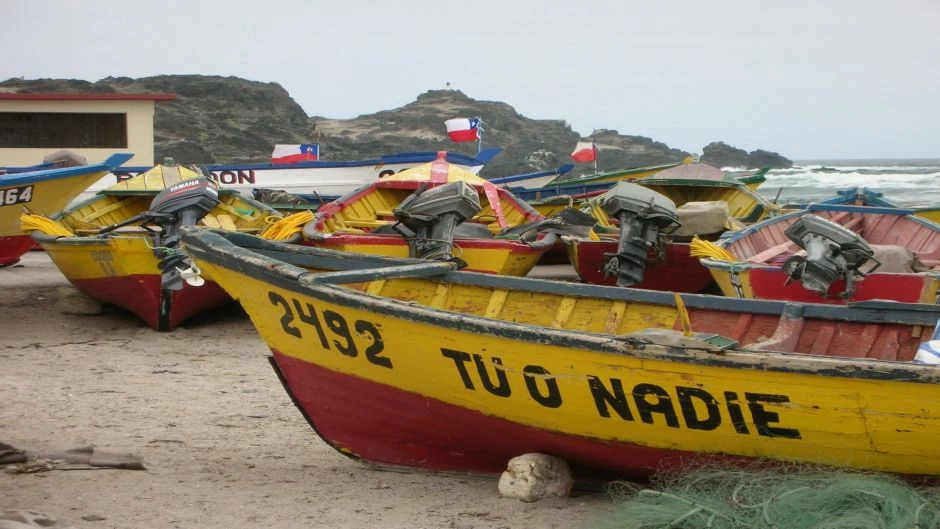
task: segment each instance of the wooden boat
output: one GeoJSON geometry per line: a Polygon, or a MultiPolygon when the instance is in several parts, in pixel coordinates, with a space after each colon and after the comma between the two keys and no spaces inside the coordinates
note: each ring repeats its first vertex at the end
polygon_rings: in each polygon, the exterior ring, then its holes
{"type": "MultiPolygon", "coordinates": [[[[884,193],[865,187],[854,186],[837,191],[833,196],[814,203],[853,205],[892,208],[904,208],[888,198],[884,197],[884,193]]],[[[915,216],[921,217],[936,223],[940,223],[940,206],[923,206],[909,208],[915,216]]],[[[782,209],[789,210],[805,209],[808,204],[804,203],[788,203],[780,205],[782,209]]]]}
{"type": "Polygon", "coordinates": [[[655,175],[656,178],[663,179],[701,180],[712,181],[726,181],[744,184],[749,189],[755,192],[766,180],[766,174],[770,168],[762,168],[756,171],[748,171],[729,173],[710,165],[699,162],[689,162],[661,171],[655,175]]]}
{"type": "Polygon", "coordinates": [[[437,160],[382,179],[319,208],[313,220],[304,226],[302,244],[345,251],[403,257],[417,257],[436,260],[459,259],[471,270],[505,275],[526,275],[558,238],[554,233],[537,233],[529,229],[544,218],[524,202],[505,189],[447,162],[443,155],[437,160]]]}
{"type": "Polygon", "coordinates": [[[59,167],[49,161],[42,169],[0,175],[0,267],[12,265],[19,261],[20,257],[34,246],[33,240],[21,230],[19,220],[24,211],[48,215],[60,211],[89,186],[131,158],[132,154],[115,154],[99,164],[59,167]]]}
{"type": "MultiPolygon", "coordinates": [[[[276,189],[300,196],[309,196],[313,201],[322,196],[334,198],[369,184],[376,180],[437,159],[438,152],[434,151],[392,153],[375,158],[355,160],[315,160],[290,163],[210,164],[201,167],[211,173],[222,189],[233,189],[251,198],[254,189],[276,189]]],[[[502,151],[496,147],[483,150],[474,157],[454,152],[446,152],[448,161],[476,174],[490,161],[502,151]]],[[[151,166],[136,166],[122,168],[93,184],[80,199],[85,199],[109,186],[150,170],[151,166]]]]}
{"type": "Polygon", "coordinates": [[[940,225],[912,215],[911,210],[834,204],[811,204],[807,208],[769,219],[728,235],[715,243],[723,252],[702,257],[702,262],[711,272],[724,295],[733,297],[806,301],[834,304],[877,299],[936,304],[940,287],[940,225]]]}
{"type": "Polygon", "coordinates": [[[664,466],[706,461],[731,465],[755,460],[797,462],[914,475],[940,476],[940,366],[912,362],[921,341],[929,340],[940,315],[940,306],[875,301],[838,306],[671,293],[465,272],[448,272],[453,263],[398,261],[398,266],[377,268],[359,256],[267,241],[248,235],[188,228],[182,235],[183,248],[199,267],[238,299],[272,352],[273,362],[285,387],[318,435],[343,454],[372,464],[440,471],[501,473],[511,457],[537,451],[567,460],[577,479],[643,479],[664,466]]]}
{"type": "Polygon", "coordinates": [[[191,316],[230,302],[231,298],[212,281],[191,283],[185,280],[189,266],[177,247],[179,226],[195,224],[258,234],[280,216],[274,209],[232,191],[219,191],[197,172],[181,166],[159,165],[131,179],[114,185],[91,198],[60,212],[48,219],[29,217],[23,219],[24,229],[30,229],[34,240],[44,249],[65,277],[80,291],[104,303],[120,307],[137,315],[151,328],[162,331],[171,331],[191,316]],[[187,219],[194,207],[181,202],[187,197],[180,193],[192,193],[200,215],[187,219]],[[156,209],[157,200],[168,206],[156,209]]]}
{"type": "Polygon", "coordinates": [[[618,182],[647,178],[663,170],[678,166],[684,162],[671,163],[624,169],[598,173],[565,179],[556,179],[546,186],[538,188],[512,188],[513,193],[518,197],[529,202],[537,202],[555,196],[575,196],[582,198],[596,196],[605,192],[618,182]]]}
{"type": "Polygon", "coordinates": [[[588,283],[682,292],[719,292],[711,274],[689,250],[693,237],[711,241],[717,240],[725,231],[736,229],[776,211],[773,205],[743,183],[723,180],[663,178],[662,173],[646,179],[620,183],[605,194],[592,200],[590,210],[597,220],[596,236],[562,238],[567,246],[568,258],[581,280],[588,283]],[[662,224],[663,215],[671,217],[669,224],[662,224]],[[625,232],[620,228],[625,225],[637,228],[625,232]],[[636,241],[642,241],[642,247],[637,246],[636,241]],[[652,212],[651,220],[646,218],[652,212]]]}
{"type": "Polygon", "coordinates": [[[571,164],[565,164],[551,170],[539,171],[502,177],[488,178],[490,182],[497,185],[514,189],[522,188],[527,189],[541,188],[571,171],[575,167],[571,164]]]}

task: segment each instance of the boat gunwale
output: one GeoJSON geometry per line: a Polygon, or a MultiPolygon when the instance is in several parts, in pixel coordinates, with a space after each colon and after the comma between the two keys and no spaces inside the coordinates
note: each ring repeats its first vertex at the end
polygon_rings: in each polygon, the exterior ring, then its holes
{"type": "MultiPolygon", "coordinates": [[[[647,360],[672,361],[721,367],[876,380],[891,380],[924,383],[940,383],[940,366],[870,358],[855,358],[782,351],[751,350],[745,347],[718,352],[644,343],[628,334],[615,336],[601,333],[537,326],[453,312],[369,294],[341,285],[342,281],[365,282],[368,275],[359,270],[352,274],[345,271],[316,273],[304,269],[301,265],[278,260],[266,253],[265,247],[276,249],[280,244],[255,238],[263,243],[241,246],[216,230],[186,228],[182,234],[182,246],[189,255],[272,284],[280,288],[335,304],[443,327],[456,327],[465,332],[612,354],[628,355],[647,360]]],[[[843,321],[934,326],[940,314],[940,306],[891,302],[864,302],[848,306],[762,300],[745,300],[752,312],[781,315],[798,307],[804,318],[818,317],[843,321]]],[[[468,272],[447,272],[438,275],[442,281],[493,288],[518,289],[611,299],[623,299],[625,291],[630,290],[631,300],[674,306],[674,293],[578,284],[468,272]]],[[[682,294],[686,308],[730,309],[744,300],[694,294],[682,294]]],[[[331,258],[343,262],[357,261],[358,255],[308,247],[303,254],[312,259],[324,258],[321,268],[331,258]]],[[[410,259],[412,268],[430,269],[426,260],[410,259]]],[[[390,278],[388,268],[379,268],[374,279],[390,278]]],[[[406,260],[386,258],[384,263],[394,263],[400,266],[406,260]]],[[[282,249],[277,255],[295,256],[296,252],[282,249]]],[[[254,243],[250,235],[240,240],[254,243]]],[[[373,260],[373,264],[381,265],[383,260],[373,260]]]]}

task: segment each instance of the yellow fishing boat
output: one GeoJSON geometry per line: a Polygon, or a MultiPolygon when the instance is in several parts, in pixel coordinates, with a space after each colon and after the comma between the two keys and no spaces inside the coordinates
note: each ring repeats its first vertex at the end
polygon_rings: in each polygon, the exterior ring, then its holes
{"type": "Polygon", "coordinates": [[[185,229],[181,245],[194,262],[240,302],[272,352],[272,362],[286,388],[313,428],[329,445],[348,456],[374,464],[442,471],[501,473],[510,458],[534,451],[565,459],[578,479],[643,478],[666,466],[707,461],[730,465],[759,461],[797,462],[938,478],[940,468],[940,366],[928,357],[937,340],[938,306],[874,301],[846,306],[732,299],[718,296],[671,293],[455,271],[455,264],[398,259],[364,262],[355,254],[300,247],[216,230],[185,229]]]}
{"type": "Polygon", "coordinates": [[[556,234],[538,231],[538,223],[546,219],[508,190],[448,162],[442,153],[437,160],[384,178],[320,207],[312,220],[303,227],[303,245],[360,253],[439,260],[458,260],[470,270],[506,275],[526,275],[557,239],[556,234]]]}
{"type": "Polygon", "coordinates": [[[212,281],[193,281],[189,264],[177,248],[179,228],[184,225],[198,225],[258,234],[282,216],[273,209],[234,191],[219,191],[214,183],[189,168],[171,164],[157,166],[128,180],[112,185],[89,199],[60,212],[50,218],[27,215],[22,218],[23,229],[43,248],[66,278],[79,290],[101,302],[123,308],[137,315],[151,328],[162,331],[171,331],[191,316],[232,301],[230,297],[212,281]]]}
{"type": "Polygon", "coordinates": [[[34,246],[34,241],[20,229],[19,220],[24,211],[39,215],[50,215],[62,210],[86,189],[114,169],[129,160],[134,155],[124,153],[113,155],[100,164],[83,164],[72,166],[54,167],[8,174],[0,174],[0,267],[15,264],[23,254],[34,246]]]}

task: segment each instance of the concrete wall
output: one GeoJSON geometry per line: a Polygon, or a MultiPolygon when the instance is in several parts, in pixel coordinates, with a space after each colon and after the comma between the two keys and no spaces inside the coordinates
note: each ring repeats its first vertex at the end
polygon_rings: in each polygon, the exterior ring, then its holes
{"type": "MultiPolygon", "coordinates": [[[[135,155],[125,166],[154,166],[154,142],[153,123],[155,102],[151,100],[0,100],[0,112],[50,112],[73,113],[126,113],[127,119],[128,149],[69,148],[61,147],[85,157],[89,163],[99,163],[115,152],[129,152],[135,155]]],[[[0,166],[17,167],[41,164],[44,156],[61,149],[49,148],[0,148],[0,166]]]]}

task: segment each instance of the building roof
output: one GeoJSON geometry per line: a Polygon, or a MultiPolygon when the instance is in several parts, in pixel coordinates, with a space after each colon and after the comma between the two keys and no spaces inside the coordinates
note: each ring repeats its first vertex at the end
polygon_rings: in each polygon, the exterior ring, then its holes
{"type": "Polygon", "coordinates": [[[162,102],[174,100],[176,97],[176,93],[109,93],[87,92],[82,93],[72,92],[62,92],[58,93],[46,92],[0,92],[0,100],[66,100],[70,101],[83,100],[97,100],[101,101],[124,100],[151,100],[155,102],[162,102]]]}

